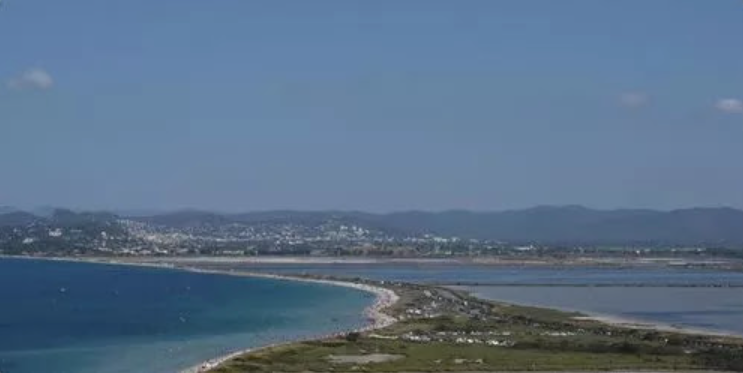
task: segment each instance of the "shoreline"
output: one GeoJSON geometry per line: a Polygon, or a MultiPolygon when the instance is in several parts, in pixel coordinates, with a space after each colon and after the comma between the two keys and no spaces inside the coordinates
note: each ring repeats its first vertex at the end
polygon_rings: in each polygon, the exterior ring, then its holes
{"type": "Polygon", "coordinates": [[[689,335],[743,339],[743,333],[732,331],[709,329],[699,327],[687,326],[679,326],[663,322],[644,319],[631,318],[617,314],[608,314],[584,310],[522,302],[518,302],[506,299],[495,299],[483,297],[470,290],[454,286],[449,288],[458,291],[462,291],[473,297],[505,305],[512,305],[553,310],[570,313],[580,314],[573,317],[574,320],[581,321],[592,321],[597,322],[611,326],[642,330],[651,330],[659,332],[665,332],[689,335]]]}
{"type": "MultiPolygon", "coordinates": [[[[197,263],[228,264],[285,264],[312,265],[316,264],[335,265],[402,265],[406,264],[429,265],[470,265],[488,267],[582,268],[612,268],[616,269],[633,268],[661,268],[679,270],[691,269],[709,271],[726,271],[739,272],[743,270],[743,260],[733,260],[727,265],[711,265],[704,261],[696,261],[691,259],[665,258],[656,258],[645,260],[634,260],[609,258],[580,257],[567,260],[562,260],[551,258],[523,258],[513,259],[493,257],[404,257],[360,256],[356,257],[308,256],[267,256],[171,256],[157,257],[137,256],[114,258],[110,259],[123,259],[131,262],[150,261],[159,261],[182,264],[197,263]],[[680,260],[684,261],[683,265],[676,263],[680,260]]],[[[59,257],[26,256],[22,255],[0,255],[0,257],[15,258],[50,259],[59,257]]],[[[106,257],[86,257],[70,257],[74,260],[109,259],[106,257]]]]}
{"type": "Polygon", "coordinates": [[[366,284],[347,281],[306,278],[253,272],[205,270],[192,267],[174,267],[197,273],[228,275],[242,277],[263,278],[282,281],[294,281],[344,287],[373,294],[376,298],[372,304],[364,309],[363,314],[369,322],[364,326],[350,330],[342,330],[328,334],[256,347],[248,348],[229,353],[225,355],[207,360],[189,368],[180,371],[180,373],[198,373],[207,372],[238,356],[284,345],[307,341],[324,339],[343,335],[354,332],[362,333],[387,327],[395,323],[397,319],[385,313],[384,309],[392,306],[399,300],[399,296],[390,289],[366,284]]]}
{"type": "Polygon", "coordinates": [[[5,258],[32,260],[44,260],[53,261],[126,266],[179,270],[193,273],[269,279],[280,281],[291,281],[349,288],[375,295],[373,303],[365,308],[361,314],[368,320],[364,326],[349,330],[340,330],[327,334],[255,347],[241,349],[224,355],[208,359],[190,367],[179,371],[179,373],[200,373],[207,372],[218,367],[227,361],[241,355],[284,345],[307,341],[317,340],[340,336],[354,332],[362,333],[384,328],[396,323],[397,319],[385,313],[385,309],[392,306],[399,300],[399,296],[392,290],[387,288],[349,281],[311,278],[256,272],[244,271],[212,270],[189,266],[177,265],[172,263],[134,262],[123,260],[100,258],[80,258],[52,257],[44,258],[17,256],[9,257],[3,255],[0,259],[5,258]]]}
{"type": "MultiPolygon", "coordinates": [[[[239,356],[285,345],[340,336],[353,332],[367,332],[393,325],[398,320],[382,311],[399,301],[399,296],[392,290],[384,287],[344,280],[315,278],[236,270],[215,270],[196,267],[199,262],[192,262],[187,265],[170,262],[158,258],[154,261],[146,261],[142,260],[132,261],[115,258],[36,257],[0,256],[0,258],[61,261],[97,264],[119,265],[178,270],[197,273],[262,278],[284,281],[298,281],[351,288],[373,294],[376,298],[372,304],[364,309],[363,314],[370,323],[352,330],[338,331],[332,333],[243,349],[209,359],[179,372],[180,373],[204,373],[216,368],[228,361],[239,356]]],[[[743,335],[738,333],[682,326],[677,326],[661,322],[632,319],[618,315],[601,314],[584,311],[539,305],[526,304],[504,300],[497,300],[481,297],[471,292],[465,291],[470,295],[477,298],[506,305],[516,305],[581,313],[574,319],[597,322],[615,327],[650,330],[691,335],[740,339],[743,335]]]]}
{"type": "Polygon", "coordinates": [[[689,335],[728,338],[743,339],[743,333],[738,333],[730,331],[715,330],[688,326],[677,326],[672,324],[625,317],[618,315],[613,315],[594,313],[583,311],[577,311],[586,315],[574,317],[574,320],[593,321],[617,327],[642,330],[651,330],[661,332],[676,333],[689,335]]]}

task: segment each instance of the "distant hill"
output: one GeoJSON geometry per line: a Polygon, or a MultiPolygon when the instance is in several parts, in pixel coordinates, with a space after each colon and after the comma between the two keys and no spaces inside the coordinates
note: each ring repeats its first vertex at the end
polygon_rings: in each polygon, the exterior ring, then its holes
{"type": "Polygon", "coordinates": [[[186,228],[204,225],[216,226],[233,223],[234,219],[222,214],[203,211],[191,210],[180,211],[147,216],[143,216],[129,217],[133,219],[152,224],[177,228],[186,228]]]}
{"type": "MultiPolygon", "coordinates": [[[[580,245],[698,245],[732,247],[743,247],[743,211],[730,208],[697,208],[663,211],[636,209],[598,210],[577,206],[542,206],[528,209],[493,212],[452,211],[438,212],[415,211],[379,214],[350,211],[270,211],[234,214],[228,214],[191,210],[144,216],[128,217],[145,223],[179,229],[208,226],[217,227],[228,225],[241,226],[283,224],[318,226],[329,223],[359,226],[397,236],[419,236],[425,234],[520,243],[580,245]]],[[[106,212],[74,212],[56,208],[48,218],[18,211],[0,214],[0,226],[29,224],[38,220],[60,226],[79,226],[93,225],[110,229],[116,224],[117,216],[106,212]]]]}
{"type": "Polygon", "coordinates": [[[0,214],[0,227],[20,227],[34,224],[53,227],[57,227],[81,229],[102,229],[107,227],[115,229],[118,229],[117,222],[118,219],[116,215],[105,212],[74,212],[70,210],[62,209],[54,209],[47,218],[30,212],[18,211],[0,214]]]}
{"type": "Polygon", "coordinates": [[[37,221],[38,217],[30,213],[21,211],[14,211],[12,212],[0,213],[0,227],[6,227],[25,226],[33,223],[37,221]]]}
{"type": "Polygon", "coordinates": [[[547,207],[499,212],[478,212],[454,211],[437,213],[409,212],[391,214],[380,217],[386,223],[411,232],[431,232],[443,235],[451,235],[482,239],[541,243],[590,244],[659,244],[708,245],[743,244],[743,211],[727,208],[700,208],[669,211],[639,210],[595,210],[577,206],[547,207]]]}
{"type": "Polygon", "coordinates": [[[16,212],[20,211],[20,210],[12,206],[0,206],[0,214],[7,214],[12,212],[16,212]]]}
{"type": "Polygon", "coordinates": [[[400,234],[414,235],[427,234],[512,242],[556,244],[616,244],[733,245],[743,245],[743,211],[729,208],[699,208],[664,211],[636,209],[598,210],[577,206],[542,206],[528,209],[497,212],[448,211],[442,212],[429,212],[417,211],[377,214],[358,212],[330,211],[305,212],[295,211],[271,211],[236,214],[222,214],[199,211],[185,211],[139,218],[140,220],[167,226],[184,227],[202,224],[216,225],[229,224],[286,223],[314,225],[329,221],[343,222],[400,234]]]}
{"type": "Polygon", "coordinates": [[[114,223],[118,218],[115,214],[104,212],[76,212],[65,209],[54,209],[51,214],[51,216],[46,219],[58,225],[65,226],[73,226],[91,224],[103,224],[114,223]]]}

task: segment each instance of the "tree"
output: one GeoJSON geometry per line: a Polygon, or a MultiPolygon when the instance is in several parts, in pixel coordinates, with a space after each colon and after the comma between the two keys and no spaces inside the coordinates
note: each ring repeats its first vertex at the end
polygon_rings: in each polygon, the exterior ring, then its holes
{"type": "Polygon", "coordinates": [[[357,342],[361,336],[359,332],[351,332],[347,334],[346,333],[345,339],[349,342],[357,342]]]}

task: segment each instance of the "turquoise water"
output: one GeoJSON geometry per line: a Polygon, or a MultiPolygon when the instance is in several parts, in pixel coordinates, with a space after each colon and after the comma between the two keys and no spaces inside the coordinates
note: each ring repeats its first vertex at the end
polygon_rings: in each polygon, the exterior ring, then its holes
{"type": "Polygon", "coordinates": [[[319,284],[185,272],[172,270],[80,263],[0,259],[0,372],[7,373],[121,373],[128,372],[159,373],[176,372],[206,359],[244,348],[303,337],[308,337],[364,325],[362,310],[373,301],[373,295],[352,289],[319,284]]]}
{"type": "Polygon", "coordinates": [[[373,265],[347,264],[259,264],[232,266],[242,269],[280,273],[318,273],[350,277],[358,276],[383,280],[395,280],[424,283],[473,283],[519,285],[531,286],[475,286],[466,288],[481,297],[502,301],[602,314],[687,327],[708,329],[743,334],[743,272],[672,268],[661,268],[509,267],[459,264],[446,264],[386,263],[373,265]],[[641,284],[647,287],[620,286],[641,284]],[[551,286],[533,286],[537,284],[545,284],[551,286]],[[594,287],[586,285],[602,285],[594,287]]]}
{"type": "MultiPolygon", "coordinates": [[[[360,326],[364,323],[360,311],[374,300],[371,295],[350,289],[316,284],[193,273],[172,270],[77,263],[0,259],[0,373],[35,373],[39,372],[76,373],[174,372],[202,361],[234,350],[360,326]]],[[[674,288],[660,285],[743,285],[743,273],[694,270],[643,268],[639,269],[491,267],[486,266],[397,264],[389,265],[339,265],[231,265],[218,267],[285,273],[319,273],[340,276],[423,282],[465,282],[569,285],[563,286],[488,286],[471,288],[480,296],[500,300],[622,316],[651,321],[743,333],[743,288],[674,288]],[[637,284],[649,284],[657,287],[576,287],[571,285],[637,284]]]]}

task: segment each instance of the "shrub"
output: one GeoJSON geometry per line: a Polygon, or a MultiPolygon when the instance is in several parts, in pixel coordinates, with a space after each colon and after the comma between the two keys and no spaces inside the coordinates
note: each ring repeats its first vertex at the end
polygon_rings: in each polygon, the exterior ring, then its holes
{"type": "Polygon", "coordinates": [[[346,333],[345,339],[350,342],[357,342],[359,339],[361,335],[357,332],[351,332],[347,334],[346,333]]]}

